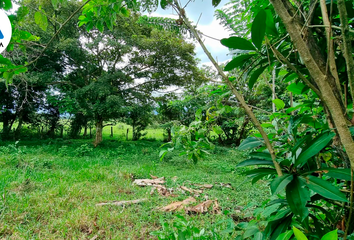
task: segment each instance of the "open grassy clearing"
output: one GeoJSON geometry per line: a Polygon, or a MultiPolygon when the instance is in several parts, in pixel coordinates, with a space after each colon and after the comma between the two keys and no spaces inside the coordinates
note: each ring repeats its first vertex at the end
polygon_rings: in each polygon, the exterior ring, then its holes
{"type": "MultiPolygon", "coordinates": [[[[267,187],[261,184],[252,185],[242,176],[235,171],[235,164],[243,159],[242,155],[234,149],[218,147],[212,155],[195,165],[186,161],[184,157],[168,155],[165,162],[160,162],[158,155],[160,142],[154,141],[124,142],[106,140],[96,149],[92,148],[89,140],[47,140],[34,142],[20,142],[17,147],[12,142],[0,147],[0,238],[7,239],[90,239],[97,235],[97,239],[154,239],[149,233],[161,227],[160,218],[170,223],[174,220],[174,213],[164,213],[155,209],[186,198],[190,195],[176,191],[177,197],[163,197],[156,194],[150,195],[151,188],[132,186],[132,178],[150,178],[150,174],[167,178],[166,186],[177,189],[183,185],[191,187],[190,183],[231,183],[235,190],[215,186],[210,190],[205,191],[197,200],[198,204],[203,201],[206,194],[211,199],[218,199],[221,207],[226,214],[214,215],[208,214],[193,216],[186,216],[187,220],[193,218],[196,227],[210,229],[217,221],[230,218],[239,207],[252,203],[260,204],[268,193],[267,187]],[[94,206],[98,203],[116,200],[134,200],[148,197],[148,201],[138,204],[124,207],[116,206],[94,206]],[[177,181],[172,180],[177,175],[177,181]]],[[[185,215],[183,211],[179,213],[185,215]]]]}

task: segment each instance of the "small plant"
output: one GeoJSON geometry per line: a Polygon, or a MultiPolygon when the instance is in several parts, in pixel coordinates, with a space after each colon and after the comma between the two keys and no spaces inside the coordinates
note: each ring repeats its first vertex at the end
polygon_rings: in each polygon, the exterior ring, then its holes
{"type": "Polygon", "coordinates": [[[195,240],[226,239],[230,239],[230,233],[234,232],[235,225],[232,219],[223,220],[218,222],[214,225],[213,229],[209,230],[202,228],[195,227],[195,222],[192,220],[189,221],[181,215],[176,215],[172,226],[165,222],[161,218],[160,221],[163,228],[159,231],[155,231],[150,233],[150,235],[157,236],[159,240],[166,240],[164,239],[173,240],[181,239],[190,240],[195,240]],[[221,225],[227,222],[227,229],[221,229],[221,225]]]}
{"type": "Polygon", "coordinates": [[[201,126],[202,124],[199,120],[191,123],[189,127],[183,126],[176,126],[172,127],[172,141],[161,146],[162,147],[166,146],[170,146],[169,148],[165,148],[161,150],[159,156],[162,161],[167,153],[179,149],[184,149],[179,155],[187,155],[188,159],[193,161],[195,164],[207,154],[209,154],[208,150],[212,150],[216,147],[208,139],[205,135],[206,135],[206,130],[201,126]],[[195,140],[191,139],[193,134],[195,136],[195,140]]]}
{"type": "Polygon", "coordinates": [[[69,150],[68,146],[63,146],[58,149],[58,154],[61,156],[69,156],[71,151],[69,150]]]}
{"type": "Polygon", "coordinates": [[[90,145],[86,144],[84,144],[82,145],[75,150],[75,155],[78,156],[88,156],[93,150],[93,149],[90,145]]]}

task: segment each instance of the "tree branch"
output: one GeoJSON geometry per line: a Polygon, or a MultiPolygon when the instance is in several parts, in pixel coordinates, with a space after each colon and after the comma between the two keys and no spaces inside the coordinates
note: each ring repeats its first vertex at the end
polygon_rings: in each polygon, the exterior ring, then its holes
{"type": "Polygon", "coordinates": [[[279,164],[276,160],[275,152],[266,133],[265,132],[260,123],[250,108],[245,101],[241,93],[239,93],[232,83],[222,70],[206,47],[204,43],[200,37],[197,31],[191,24],[185,14],[181,14],[181,9],[177,1],[178,0],[174,0],[174,5],[179,15],[184,21],[184,23],[191,31],[209,59],[217,70],[219,74],[222,78],[225,83],[230,89],[233,93],[241,105],[245,110],[247,114],[251,119],[253,123],[260,132],[267,147],[269,151],[278,176],[283,176],[282,171],[279,164]]]}

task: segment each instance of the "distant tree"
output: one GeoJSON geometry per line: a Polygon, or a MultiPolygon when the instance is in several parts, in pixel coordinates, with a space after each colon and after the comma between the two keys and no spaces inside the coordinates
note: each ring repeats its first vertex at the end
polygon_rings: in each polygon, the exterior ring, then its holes
{"type": "MultiPolygon", "coordinates": [[[[157,30],[146,26],[141,26],[136,23],[138,16],[133,14],[130,18],[118,16],[117,23],[113,31],[100,32],[92,29],[89,33],[82,31],[83,45],[79,49],[80,53],[77,61],[73,61],[73,65],[66,77],[65,81],[70,82],[71,86],[66,85],[64,91],[67,96],[76,100],[79,112],[86,116],[91,113],[96,126],[95,146],[102,141],[102,130],[105,126],[104,122],[127,116],[133,117],[132,113],[135,111],[135,107],[146,106],[146,104],[140,105],[131,104],[137,99],[152,99],[153,91],[171,86],[183,86],[205,81],[202,73],[197,67],[193,45],[187,43],[180,37],[170,32],[157,30]]],[[[140,130],[136,130],[134,139],[138,138],[140,130]]]]}

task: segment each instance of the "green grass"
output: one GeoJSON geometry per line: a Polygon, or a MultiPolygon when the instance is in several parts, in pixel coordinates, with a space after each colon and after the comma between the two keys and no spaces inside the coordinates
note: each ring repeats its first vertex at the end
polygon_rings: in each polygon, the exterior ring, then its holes
{"type": "Polygon", "coordinates": [[[158,156],[160,141],[146,141],[132,142],[105,140],[98,148],[93,148],[90,140],[42,140],[44,141],[21,142],[17,145],[1,142],[0,153],[0,239],[90,239],[96,235],[101,239],[154,239],[149,233],[161,228],[160,219],[172,223],[175,214],[161,212],[156,209],[189,196],[176,190],[177,197],[163,197],[156,195],[150,196],[150,187],[143,188],[132,185],[132,178],[149,178],[150,174],[161,177],[166,177],[168,187],[176,189],[181,185],[190,186],[189,183],[208,183],[213,184],[217,182],[230,183],[235,189],[216,187],[203,193],[201,197],[197,198],[198,203],[203,201],[206,195],[211,199],[218,199],[221,207],[225,214],[216,215],[208,214],[192,216],[186,216],[187,220],[193,218],[198,227],[210,229],[215,222],[229,218],[241,207],[253,203],[260,205],[270,192],[264,184],[252,184],[235,170],[235,165],[243,159],[242,154],[232,149],[219,147],[204,160],[194,165],[181,156],[170,154],[166,156],[166,161],[160,162],[158,156]],[[147,202],[125,207],[113,206],[95,207],[97,203],[116,200],[130,200],[148,198],[147,202]],[[176,181],[171,180],[174,176],[178,176],[176,181]]]}

